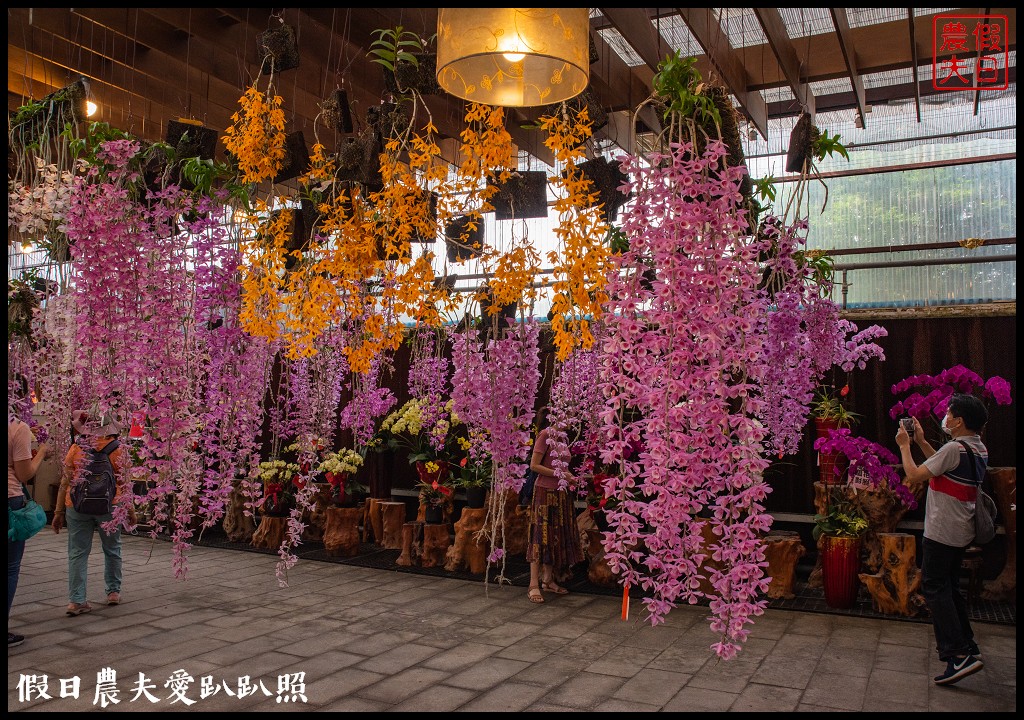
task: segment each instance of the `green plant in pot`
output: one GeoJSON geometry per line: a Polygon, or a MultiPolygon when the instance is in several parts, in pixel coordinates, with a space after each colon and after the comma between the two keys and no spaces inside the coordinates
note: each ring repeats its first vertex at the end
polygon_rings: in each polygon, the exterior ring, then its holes
{"type": "Polygon", "coordinates": [[[482,508],[486,499],[486,495],[491,486],[492,476],[492,467],[489,459],[475,462],[467,455],[462,461],[458,476],[454,481],[454,486],[458,489],[463,490],[466,495],[468,508],[482,508]]]}
{"type": "Polygon", "coordinates": [[[831,607],[842,609],[851,608],[855,602],[859,585],[858,575],[861,563],[861,551],[864,535],[869,529],[868,519],[854,501],[846,496],[846,487],[838,491],[831,489],[826,497],[825,512],[815,515],[812,535],[817,543],[821,554],[822,580],[826,603],[831,607]]]}

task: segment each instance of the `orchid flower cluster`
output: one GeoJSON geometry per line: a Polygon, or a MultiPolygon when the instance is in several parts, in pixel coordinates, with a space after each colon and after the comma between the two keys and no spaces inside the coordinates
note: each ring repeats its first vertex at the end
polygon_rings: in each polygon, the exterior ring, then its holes
{"type": "MultiPolygon", "coordinates": [[[[67,233],[76,248],[76,279],[73,290],[78,308],[76,371],[82,378],[82,390],[91,403],[107,408],[122,418],[139,411],[147,416],[150,430],[142,450],[154,484],[145,499],[153,502],[154,533],[162,531],[167,521],[171,521],[175,573],[185,574],[193,502],[199,493],[204,465],[199,457],[198,378],[200,374],[194,334],[180,332],[191,325],[191,255],[175,231],[177,218],[191,207],[187,197],[176,185],[154,190],[145,188],[140,167],[140,143],[127,138],[101,142],[86,176],[77,178],[66,219],[67,233]]],[[[127,525],[128,503],[118,505],[111,525],[127,525]]]]}
{"type": "Polygon", "coordinates": [[[259,454],[259,436],[264,415],[264,394],[269,380],[274,351],[272,343],[244,332],[239,323],[240,300],[239,251],[226,242],[223,205],[203,196],[197,204],[198,217],[187,225],[195,250],[195,290],[194,313],[197,345],[206,357],[206,373],[202,419],[207,460],[198,512],[203,518],[203,527],[212,527],[224,514],[237,477],[244,502],[244,513],[250,517],[262,499],[263,489],[252,477],[259,454]]]}
{"type": "Polygon", "coordinates": [[[764,552],[760,537],[772,523],[762,504],[770,489],[761,475],[768,462],[761,456],[765,429],[754,417],[762,410],[749,370],[764,357],[763,336],[754,332],[768,308],[758,288],[762,274],[757,260],[762,247],[748,235],[738,187],[745,169],[723,166],[726,146],[712,139],[701,158],[694,155],[691,143],[673,144],[671,155],[653,155],[650,163],[628,156],[622,161],[637,201],[626,211],[622,226],[630,245],[610,268],[601,388],[604,395],[602,462],[621,466],[622,476],[608,479],[604,486],[617,505],[607,512],[612,529],[603,536],[609,564],[627,586],[640,585],[650,593],[645,602],[651,624],[658,624],[679,601],[698,603],[700,579],[704,572],[714,589],[710,596],[711,628],[721,639],[711,647],[724,659],[733,656],[748,633],[746,625],[765,608],[764,552]],[[709,521],[717,539],[705,548],[701,528],[709,521]],[[723,569],[701,570],[701,560],[711,554],[723,569]],[[642,275],[653,260],[657,279],[646,284],[642,275]],[[627,460],[627,450],[642,442],[644,451],[627,460]]]}
{"type": "Polygon", "coordinates": [[[1009,405],[1012,401],[1009,381],[995,375],[985,380],[977,373],[962,365],[956,365],[933,375],[922,374],[908,377],[893,385],[891,390],[894,395],[911,393],[891,407],[889,411],[890,418],[895,419],[903,415],[909,415],[922,420],[931,415],[936,419],[941,419],[946,413],[950,397],[955,393],[980,395],[984,400],[991,400],[1000,405],[1009,405]]]}
{"type": "MultiPolygon", "coordinates": [[[[573,487],[579,489],[585,484],[583,479],[575,477],[570,470],[570,463],[575,453],[568,439],[593,437],[595,422],[599,416],[603,403],[600,386],[594,379],[599,377],[600,365],[597,351],[576,348],[558,368],[558,374],[552,382],[549,394],[548,415],[549,424],[548,445],[551,451],[552,463],[561,489],[573,487]]],[[[600,325],[595,324],[595,336],[599,343],[601,335],[600,325]]]]}
{"type": "Polygon", "coordinates": [[[863,369],[871,358],[884,359],[884,351],[874,341],[887,335],[881,326],[873,325],[860,331],[853,322],[840,318],[840,307],[826,296],[832,284],[817,275],[807,263],[798,264],[796,258],[806,240],[801,234],[808,227],[805,219],[784,227],[777,218],[769,217],[762,222],[760,232],[772,245],[772,256],[767,264],[766,299],[773,307],[757,330],[764,335],[764,356],[758,380],[763,402],[759,417],[769,431],[769,450],[780,455],[795,453],[801,441],[816,387],[831,368],[838,367],[849,374],[855,367],[863,369]]]}
{"type": "MultiPolygon", "coordinates": [[[[890,451],[879,444],[862,437],[853,436],[848,428],[829,429],[825,436],[817,439],[814,444],[815,450],[825,453],[842,453],[849,461],[847,477],[853,479],[866,476],[872,488],[884,488],[892,492],[903,505],[911,510],[917,508],[917,501],[912,491],[904,484],[894,468],[900,465],[900,460],[890,451]]],[[[836,471],[838,476],[839,470],[837,466],[836,471]]]]}
{"type": "Polygon", "coordinates": [[[540,326],[532,320],[515,325],[501,338],[489,337],[484,345],[474,332],[453,333],[453,410],[472,432],[477,431],[485,451],[491,458],[494,488],[499,491],[517,490],[522,487],[527,469],[531,422],[540,378],[537,357],[540,326]]]}
{"type": "MultiPolygon", "coordinates": [[[[30,186],[16,180],[9,189],[8,223],[9,227],[16,227],[19,232],[27,236],[35,236],[41,239],[50,234],[57,233],[66,233],[65,219],[74,185],[75,172],[67,169],[58,169],[56,164],[45,162],[41,157],[35,157],[36,173],[30,186]]],[[[85,162],[79,161],[74,165],[78,172],[84,172],[85,162]]]]}
{"type": "Polygon", "coordinates": [[[351,432],[356,447],[364,450],[372,445],[378,420],[389,412],[397,402],[394,393],[389,389],[378,385],[384,361],[383,355],[377,354],[371,359],[368,371],[364,373],[351,373],[348,387],[351,392],[351,398],[340,413],[340,424],[351,432]]]}
{"type": "Polygon", "coordinates": [[[435,352],[435,336],[432,331],[415,340],[414,356],[410,366],[408,384],[411,396],[419,400],[422,424],[433,429],[428,435],[428,441],[436,452],[443,452],[447,439],[446,413],[450,412],[443,399],[447,393],[449,366],[449,360],[435,352]]]}

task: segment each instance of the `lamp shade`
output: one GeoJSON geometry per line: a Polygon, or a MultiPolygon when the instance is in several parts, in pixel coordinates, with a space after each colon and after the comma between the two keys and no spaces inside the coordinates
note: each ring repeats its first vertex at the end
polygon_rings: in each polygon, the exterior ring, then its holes
{"type": "Polygon", "coordinates": [[[437,81],[446,92],[462,99],[495,106],[516,107],[547,105],[574,97],[585,89],[589,80],[588,8],[439,8],[438,13],[437,56],[437,81]]]}

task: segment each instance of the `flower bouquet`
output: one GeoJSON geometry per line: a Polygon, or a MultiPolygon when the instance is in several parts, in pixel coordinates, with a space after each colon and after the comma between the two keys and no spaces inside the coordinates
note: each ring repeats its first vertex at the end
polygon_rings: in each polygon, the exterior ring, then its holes
{"type": "Polygon", "coordinates": [[[319,471],[324,473],[325,480],[330,487],[329,500],[333,506],[343,506],[353,504],[355,498],[368,494],[369,490],[365,485],[357,481],[354,476],[363,463],[363,457],[357,452],[351,449],[346,448],[339,451],[328,453],[319,466],[319,471]]]}
{"type": "Polygon", "coordinates": [[[263,514],[273,517],[285,517],[295,506],[295,499],[293,478],[300,470],[298,464],[286,462],[277,458],[262,462],[259,466],[259,473],[264,485],[264,498],[261,505],[263,514]]]}

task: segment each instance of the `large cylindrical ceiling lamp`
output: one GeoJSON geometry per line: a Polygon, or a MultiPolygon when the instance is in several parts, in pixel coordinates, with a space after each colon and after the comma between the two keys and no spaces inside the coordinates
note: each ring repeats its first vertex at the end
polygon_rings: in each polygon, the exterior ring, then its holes
{"type": "Polygon", "coordinates": [[[588,8],[439,8],[438,13],[437,56],[437,82],[447,92],[462,99],[495,106],[518,107],[546,105],[572,98],[585,90],[589,80],[589,21],[588,8]]]}

